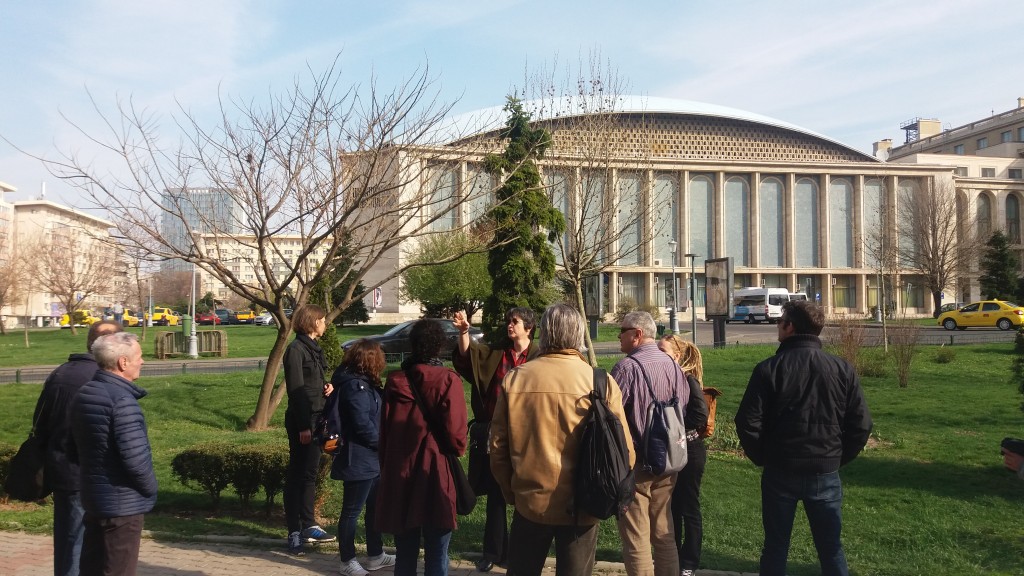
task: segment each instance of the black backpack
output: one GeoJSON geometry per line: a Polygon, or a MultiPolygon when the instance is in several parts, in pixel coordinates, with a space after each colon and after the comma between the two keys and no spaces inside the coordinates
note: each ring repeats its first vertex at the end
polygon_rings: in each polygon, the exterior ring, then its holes
{"type": "Polygon", "coordinates": [[[629,451],[621,422],[609,409],[606,403],[607,379],[605,370],[594,368],[594,389],[590,394],[591,406],[584,420],[577,460],[574,481],[575,508],[599,519],[605,519],[618,514],[632,501],[635,489],[634,473],[629,463],[629,451]]]}

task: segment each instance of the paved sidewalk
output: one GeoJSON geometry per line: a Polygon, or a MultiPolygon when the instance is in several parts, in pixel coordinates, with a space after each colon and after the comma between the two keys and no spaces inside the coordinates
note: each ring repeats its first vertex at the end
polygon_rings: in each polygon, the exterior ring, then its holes
{"type": "MultiPolygon", "coordinates": [[[[336,547],[326,547],[321,552],[310,548],[304,557],[293,557],[286,553],[283,541],[242,539],[225,537],[193,541],[160,541],[145,537],[142,541],[137,576],[228,576],[239,575],[252,576],[337,574],[339,562],[336,547]]],[[[49,535],[35,535],[17,532],[0,532],[0,576],[48,576],[53,574],[52,539],[49,535]]],[[[480,573],[476,571],[471,560],[453,560],[448,573],[454,576],[466,576],[480,573]]],[[[625,574],[621,563],[598,562],[594,574],[625,574]]],[[[742,576],[735,572],[699,570],[698,576],[742,576]]],[[[544,574],[554,574],[554,561],[550,558],[544,574]]],[[[383,569],[372,574],[391,575],[392,569],[383,569]]],[[[497,566],[490,574],[500,575],[506,572],[497,566]]]]}

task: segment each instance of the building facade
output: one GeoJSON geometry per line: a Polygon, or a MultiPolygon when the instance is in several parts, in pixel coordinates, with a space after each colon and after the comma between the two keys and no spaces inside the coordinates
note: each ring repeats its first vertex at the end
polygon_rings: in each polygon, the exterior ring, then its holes
{"type": "MultiPolygon", "coordinates": [[[[834,315],[867,315],[879,301],[880,272],[869,245],[876,234],[897,234],[886,229],[881,213],[898,213],[900,199],[910,196],[927,202],[929,193],[954,178],[951,166],[932,163],[885,162],[821,135],[784,122],[736,110],[690,102],[650,99],[634,107],[629,101],[607,116],[601,160],[596,161],[578,127],[571,114],[536,122],[550,130],[554,141],[539,163],[550,196],[569,221],[582,217],[580,204],[596,195],[614,213],[605,226],[631,226],[617,241],[636,243],[603,269],[604,313],[613,312],[622,300],[662,306],[671,305],[671,285],[689,286],[692,271],[696,292],[692,309],[703,319],[705,287],[703,268],[705,259],[732,257],[735,273],[733,288],[752,286],[780,287],[809,294],[834,315]],[[645,216],[633,220],[623,213],[627,204],[645,216]],[[633,203],[620,204],[624,197],[634,198],[633,203]]],[[[423,171],[422,188],[407,193],[439,198],[422,217],[446,214],[432,223],[436,232],[465,226],[484,213],[489,199],[478,191],[493,188],[493,180],[483,169],[484,153],[503,149],[493,125],[446,144],[452,148],[468,147],[478,151],[445,165],[431,155],[432,166],[423,171]]],[[[895,283],[886,288],[891,304],[910,315],[930,314],[934,307],[924,279],[913,269],[900,269],[895,283]]],[[[399,279],[386,283],[384,312],[410,314],[418,312],[418,305],[397,301],[399,279]]],[[[405,252],[396,250],[393,256],[401,266],[405,252]]],[[[689,301],[684,290],[680,289],[679,304],[689,301]]],[[[954,287],[949,287],[946,300],[954,301],[954,287]]]]}

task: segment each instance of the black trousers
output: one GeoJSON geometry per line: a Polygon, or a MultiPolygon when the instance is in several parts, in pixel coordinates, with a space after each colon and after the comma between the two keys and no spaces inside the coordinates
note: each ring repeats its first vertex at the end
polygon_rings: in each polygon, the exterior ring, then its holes
{"type": "Polygon", "coordinates": [[[510,533],[507,575],[512,576],[540,576],[553,539],[555,543],[556,576],[591,576],[593,572],[598,531],[598,525],[581,526],[565,525],[547,525],[534,522],[514,512],[510,533]]]}
{"type": "Polygon", "coordinates": [[[289,449],[289,459],[283,495],[283,504],[288,532],[300,531],[315,524],[314,511],[316,492],[316,478],[320,463],[321,449],[318,441],[303,445],[299,440],[299,431],[287,426],[289,449]]]}
{"type": "Polygon", "coordinates": [[[144,518],[143,514],[109,518],[97,518],[86,511],[83,522],[85,527],[80,562],[80,576],[132,576],[136,573],[144,518]]]}
{"type": "Polygon", "coordinates": [[[680,570],[695,570],[699,568],[702,549],[702,517],[700,499],[700,487],[706,464],[707,453],[703,438],[699,438],[687,444],[688,458],[687,464],[678,474],[672,497],[671,508],[679,558],[680,570]]]}

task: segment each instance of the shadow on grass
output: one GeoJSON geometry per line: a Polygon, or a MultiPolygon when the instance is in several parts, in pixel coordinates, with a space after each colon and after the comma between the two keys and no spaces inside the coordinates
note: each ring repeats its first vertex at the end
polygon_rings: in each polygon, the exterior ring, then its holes
{"type": "Polygon", "coordinates": [[[899,459],[874,458],[865,454],[841,470],[843,483],[847,486],[875,487],[888,491],[910,490],[925,491],[937,496],[968,502],[975,500],[996,497],[1019,502],[1024,489],[1021,482],[1007,470],[993,456],[993,466],[968,465],[945,462],[928,462],[899,459]]]}

